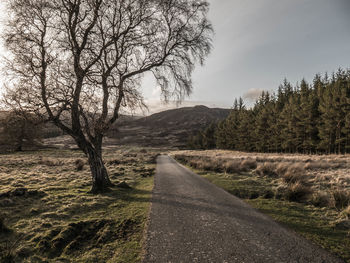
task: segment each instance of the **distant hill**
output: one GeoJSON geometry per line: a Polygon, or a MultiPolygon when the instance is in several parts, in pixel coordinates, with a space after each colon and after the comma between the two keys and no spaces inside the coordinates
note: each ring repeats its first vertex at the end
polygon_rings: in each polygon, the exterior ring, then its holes
{"type": "MultiPolygon", "coordinates": [[[[210,124],[225,119],[231,111],[229,109],[213,108],[209,108],[205,106],[196,106],[194,107],[187,107],[160,112],[146,117],[133,116],[125,115],[121,115],[109,132],[105,141],[105,145],[134,145],[143,146],[166,147],[175,147],[182,148],[186,145],[189,136],[205,128],[210,124]]],[[[75,145],[74,141],[68,136],[64,136],[64,133],[50,122],[45,124],[42,132],[42,136],[46,145],[75,145]]],[[[0,120],[5,118],[8,113],[4,111],[0,113],[0,120]]],[[[1,122],[0,127],[1,130],[1,122]]]]}
{"type": "Polygon", "coordinates": [[[182,148],[186,145],[188,137],[196,132],[205,128],[210,124],[224,119],[229,115],[230,111],[229,109],[214,108],[209,108],[205,106],[196,106],[194,107],[188,107],[164,111],[153,115],[130,121],[124,121],[121,125],[117,123],[112,129],[108,136],[117,139],[119,145],[120,144],[150,146],[161,146],[178,147],[182,148]]]}

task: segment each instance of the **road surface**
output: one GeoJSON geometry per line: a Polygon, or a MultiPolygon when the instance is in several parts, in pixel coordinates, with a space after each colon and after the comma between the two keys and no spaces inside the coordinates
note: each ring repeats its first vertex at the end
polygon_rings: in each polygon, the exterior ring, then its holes
{"type": "Polygon", "coordinates": [[[262,263],[287,262],[299,263],[320,262],[329,263],[342,261],[290,231],[282,227],[266,216],[260,213],[239,199],[212,184],[181,165],[168,156],[159,156],[157,162],[157,166],[150,218],[146,241],[146,248],[144,262],[167,263],[216,262],[262,263]]]}

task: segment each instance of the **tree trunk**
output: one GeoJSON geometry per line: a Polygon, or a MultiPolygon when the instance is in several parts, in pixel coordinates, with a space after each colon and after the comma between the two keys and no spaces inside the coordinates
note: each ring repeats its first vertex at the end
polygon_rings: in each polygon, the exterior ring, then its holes
{"type": "Polygon", "coordinates": [[[88,160],[92,176],[92,186],[91,193],[98,194],[96,193],[101,193],[105,192],[109,190],[109,187],[112,187],[113,185],[109,178],[107,170],[103,162],[101,154],[97,150],[92,147],[89,147],[87,151],[88,160]]]}

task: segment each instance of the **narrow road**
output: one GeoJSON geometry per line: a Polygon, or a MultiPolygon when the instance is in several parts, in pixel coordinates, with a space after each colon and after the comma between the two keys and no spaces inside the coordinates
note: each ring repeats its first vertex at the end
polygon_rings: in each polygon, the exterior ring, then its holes
{"type": "Polygon", "coordinates": [[[302,263],[307,262],[322,262],[327,263],[344,262],[282,227],[264,215],[258,212],[242,201],[219,188],[182,166],[168,156],[159,156],[158,160],[149,226],[147,235],[146,252],[144,262],[167,263],[215,262],[213,263],[228,262],[248,263],[253,262],[261,263],[288,262],[302,263]]]}

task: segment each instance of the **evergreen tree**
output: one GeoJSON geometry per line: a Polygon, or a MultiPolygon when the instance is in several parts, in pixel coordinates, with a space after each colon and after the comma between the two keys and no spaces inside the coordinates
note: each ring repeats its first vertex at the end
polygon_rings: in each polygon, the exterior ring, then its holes
{"type": "Polygon", "coordinates": [[[200,136],[193,139],[201,141],[201,147],[208,148],[213,147],[215,141],[216,147],[220,148],[244,151],[303,153],[341,153],[350,152],[350,71],[339,70],[330,77],[326,74],[322,77],[317,73],[310,85],[303,79],[295,88],[285,79],[278,89],[276,95],[264,91],[252,108],[247,109],[242,98],[236,99],[231,112],[227,119],[214,126],[210,125],[200,136]]]}

